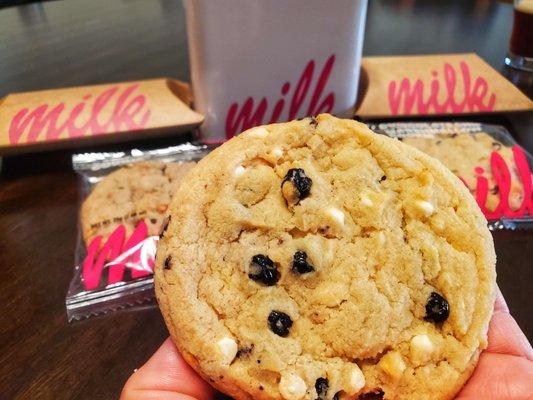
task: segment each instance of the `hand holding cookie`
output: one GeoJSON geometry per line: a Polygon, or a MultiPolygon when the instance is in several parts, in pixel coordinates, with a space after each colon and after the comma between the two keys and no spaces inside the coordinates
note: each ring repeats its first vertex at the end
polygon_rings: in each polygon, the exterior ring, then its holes
{"type": "MultiPolygon", "coordinates": [[[[314,118],[253,128],[216,149],[194,167],[175,194],[168,210],[172,220],[159,241],[154,280],[157,298],[172,339],[183,359],[175,353],[174,358],[187,364],[212,387],[236,399],[333,400],[446,400],[484,390],[499,390],[484,381],[483,374],[508,372],[485,365],[496,361],[506,364],[518,376],[528,374],[529,362],[482,355],[480,367],[472,381],[479,388],[464,388],[487,345],[487,335],[496,292],[495,254],[492,238],[480,209],[462,182],[439,162],[408,145],[372,132],[363,124],[322,114],[314,118]]],[[[518,327],[507,318],[492,326],[493,352],[503,348],[509,354],[517,353],[521,345],[518,327]],[[503,344],[497,332],[507,331],[503,344]]],[[[174,376],[164,379],[189,396],[191,389],[206,397],[211,393],[188,367],[183,370],[192,386],[180,387],[174,376]]],[[[129,387],[145,375],[138,373],[129,387]]]]}
{"type": "MultiPolygon", "coordinates": [[[[488,348],[482,353],[476,370],[456,399],[461,400],[495,399],[503,400],[531,399],[531,383],[533,379],[533,349],[509,312],[501,293],[499,293],[490,326],[488,348]]],[[[203,400],[211,399],[214,393],[211,387],[196,374],[181,357],[171,340],[167,339],[160,348],[146,364],[131,376],[124,388],[121,400],[190,400],[194,399],[203,400]]]]}

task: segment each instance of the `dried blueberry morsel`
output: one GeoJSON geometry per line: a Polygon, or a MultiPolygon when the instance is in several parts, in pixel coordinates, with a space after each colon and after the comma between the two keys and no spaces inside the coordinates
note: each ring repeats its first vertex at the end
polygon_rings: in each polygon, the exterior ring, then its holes
{"type": "Polygon", "coordinates": [[[293,324],[293,322],[289,315],[283,312],[274,310],[269,313],[268,319],[268,323],[269,327],[273,332],[279,336],[284,337],[288,336],[290,329],[293,324]]]}
{"type": "Polygon", "coordinates": [[[322,377],[317,379],[315,383],[315,387],[317,394],[317,400],[324,400],[326,399],[326,395],[329,387],[329,382],[327,378],[322,378],[322,377]]]}
{"type": "Polygon", "coordinates": [[[450,310],[448,301],[442,296],[436,292],[432,292],[429,297],[425,307],[426,309],[426,314],[424,318],[426,321],[430,321],[434,322],[439,323],[446,321],[449,315],[450,310]]]}
{"type": "Polygon", "coordinates": [[[304,170],[300,168],[295,168],[293,169],[289,169],[281,184],[282,193],[284,197],[289,205],[294,205],[299,203],[299,201],[309,196],[312,184],[312,180],[306,175],[304,170]]]}
{"type": "Polygon", "coordinates": [[[380,400],[384,399],[385,394],[383,390],[378,388],[370,392],[365,393],[358,396],[358,400],[380,400]]]}
{"type": "Polygon", "coordinates": [[[292,271],[295,273],[302,274],[311,272],[315,270],[315,269],[312,265],[308,263],[307,259],[307,255],[306,252],[302,251],[296,251],[293,257],[292,267],[292,271]]]}
{"type": "Polygon", "coordinates": [[[171,269],[172,265],[172,258],[173,257],[169,256],[165,259],[164,264],[164,269],[169,270],[167,269],[171,269]]]}
{"type": "Polygon", "coordinates": [[[250,270],[248,276],[251,279],[257,282],[259,282],[267,286],[272,286],[276,284],[280,278],[280,274],[276,267],[273,261],[267,256],[261,254],[253,255],[250,265],[250,270]]]}
{"type": "Polygon", "coordinates": [[[340,391],[334,394],[336,395],[333,396],[333,400],[339,400],[340,398],[340,394],[341,392],[340,391]]]}

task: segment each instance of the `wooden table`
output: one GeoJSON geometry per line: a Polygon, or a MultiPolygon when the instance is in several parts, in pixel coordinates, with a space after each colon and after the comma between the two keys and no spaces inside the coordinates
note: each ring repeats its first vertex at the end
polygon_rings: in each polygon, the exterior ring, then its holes
{"type": "MultiPolygon", "coordinates": [[[[70,166],[71,151],[57,151],[52,153],[5,158],[0,179],[0,266],[3,272],[0,289],[0,399],[117,399],[124,382],[131,372],[145,361],[168,334],[157,308],[121,312],[69,325],[66,321],[64,298],[72,273],[78,206],[77,178],[70,166]]],[[[178,0],[83,1],[69,0],[0,9],[0,97],[8,92],[165,76],[189,80],[183,12],[178,0]]],[[[490,1],[372,1],[369,8],[365,46],[366,55],[460,52],[475,51],[499,70],[506,50],[512,19],[512,7],[490,1]]],[[[529,337],[533,338],[533,305],[531,285],[533,278],[533,232],[495,232],[498,257],[499,283],[515,316],[529,337]]],[[[531,126],[531,115],[519,115],[502,119],[529,150],[533,150],[532,136],[525,135],[531,126]]],[[[531,95],[531,76],[505,71],[512,79],[522,84],[531,95]]],[[[137,146],[155,146],[181,142],[183,138],[175,138],[138,142],[137,146]]]]}

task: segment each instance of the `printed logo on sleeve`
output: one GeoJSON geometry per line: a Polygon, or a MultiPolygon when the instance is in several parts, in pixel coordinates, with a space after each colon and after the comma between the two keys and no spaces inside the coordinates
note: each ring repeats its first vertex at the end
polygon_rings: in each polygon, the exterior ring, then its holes
{"type": "Polygon", "coordinates": [[[118,85],[113,86],[98,94],[94,93],[86,95],[69,110],[63,101],[57,104],[42,104],[32,109],[22,108],[16,113],[10,122],[8,136],[11,144],[26,143],[63,138],[74,138],[104,134],[110,131],[128,131],[141,129],[147,125],[151,115],[151,111],[147,104],[147,97],[143,94],[135,94],[140,84],[134,84],[122,88],[118,85]],[[109,115],[106,120],[103,115],[109,115]]]}
{"type": "MultiPolygon", "coordinates": [[[[266,123],[280,122],[282,112],[288,111],[288,120],[293,120],[298,116],[307,97],[310,92],[315,76],[315,61],[310,59],[295,85],[288,81],[283,84],[280,91],[281,95],[272,108],[270,109],[269,99],[263,97],[257,104],[253,97],[248,97],[241,106],[238,102],[232,103],[227,112],[225,126],[227,140],[244,130],[266,123]],[[290,101],[286,101],[285,97],[291,93],[290,101]],[[271,109],[270,119],[265,118],[271,109]]],[[[320,72],[316,77],[316,83],[312,92],[308,108],[304,114],[308,116],[319,114],[323,112],[331,112],[335,103],[335,92],[329,92],[323,96],[326,87],[333,70],[335,62],[335,55],[331,55],[326,61],[320,72]]]]}
{"type": "Polygon", "coordinates": [[[132,280],[152,275],[155,259],[158,236],[148,236],[148,229],[145,221],[141,220],[129,238],[126,237],[126,228],[122,224],[117,227],[102,245],[102,235],[93,238],[87,248],[87,254],[82,263],[82,272],[83,284],[87,290],[97,289],[102,283],[102,278],[105,268],[108,268],[107,286],[124,281],[126,268],[130,270],[132,280]]]}
{"type": "Polygon", "coordinates": [[[428,85],[420,78],[413,81],[407,77],[400,80],[392,80],[388,85],[388,101],[391,115],[439,114],[471,112],[484,112],[493,110],[496,102],[496,94],[489,91],[489,82],[480,75],[473,80],[469,65],[464,61],[460,61],[458,70],[448,62],[444,63],[442,78],[436,70],[431,71],[432,78],[428,85]]]}
{"type": "MultiPolygon", "coordinates": [[[[530,167],[523,149],[515,144],[512,148],[515,167],[523,189],[523,198],[522,203],[518,209],[512,209],[509,203],[510,197],[512,179],[510,169],[505,160],[499,153],[495,151],[491,153],[490,162],[491,172],[494,180],[499,190],[500,199],[498,204],[493,211],[487,208],[487,201],[489,189],[489,181],[484,174],[486,171],[481,167],[475,167],[476,178],[475,191],[476,200],[485,217],[489,220],[495,220],[503,217],[512,218],[518,218],[533,214],[532,183],[532,175],[530,167]]],[[[469,186],[466,181],[462,179],[465,184],[469,186]]]]}

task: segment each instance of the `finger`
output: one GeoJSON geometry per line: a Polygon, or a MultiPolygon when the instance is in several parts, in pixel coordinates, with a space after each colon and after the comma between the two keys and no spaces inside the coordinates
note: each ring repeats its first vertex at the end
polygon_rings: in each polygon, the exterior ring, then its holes
{"type": "Polygon", "coordinates": [[[151,358],[138,370],[129,378],[124,388],[121,396],[121,400],[190,400],[194,399],[203,400],[207,400],[212,398],[214,391],[183,359],[170,339],[167,339],[151,358]]]}
{"type": "Polygon", "coordinates": [[[501,293],[498,288],[498,293],[495,304],[495,310],[489,326],[488,339],[488,347],[486,351],[491,353],[506,354],[523,357],[533,361],[533,349],[528,340],[514,319],[509,313],[509,310],[501,293]]]}
{"type": "Polygon", "coordinates": [[[533,397],[533,388],[531,384],[533,381],[533,362],[522,358],[508,355],[498,354],[482,353],[475,371],[470,379],[455,400],[474,400],[487,399],[510,400],[531,400],[533,397]]]}
{"type": "Polygon", "coordinates": [[[490,353],[495,353],[512,355],[526,358],[531,361],[533,361],[533,350],[528,340],[517,324],[513,317],[509,314],[505,313],[496,313],[491,320],[488,335],[488,347],[486,351],[490,353]]]}
{"type": "Polygon", "coordinates": [[[494,310],[495,313],[500,312],[504,312],[509,313],[509,309],[501,291],[498,285],[496,288],[497,290],[495,303],[494,310]]]}

